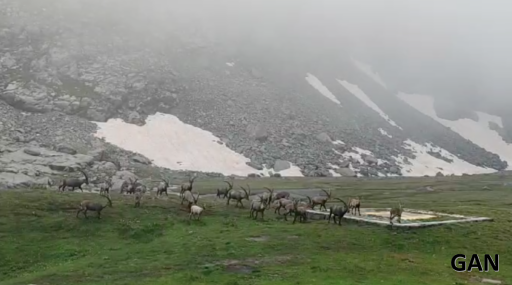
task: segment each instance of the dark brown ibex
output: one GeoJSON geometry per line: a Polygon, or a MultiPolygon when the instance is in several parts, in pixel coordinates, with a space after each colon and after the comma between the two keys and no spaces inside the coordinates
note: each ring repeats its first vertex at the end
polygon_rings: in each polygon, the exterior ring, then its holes
{"type": "Polygon", "coordinates": [[[338,218],[338,223],[340,227],[341,225],[341,221],[345,214],[349,211],[349,207],[348,206],[342,199],[336,198],[335,199],[343,203],[343,205],[337,205],[331,206],[329,210],[328,223],[330,223],[332,217],[334,221],[335,224],[336,222],[336,218],[338,218]]]}
{"type": "Polygon", "coordinates": [[[101,195],[104,197],[108,200],[107,204],[103,205],[99,203],[90,201],[91,200],[85,200],[80,203],[76,216],[78,218],[79,213],[82,212],[85,218],[88,218],[87,213],[87,211],[92,211],[97,212],[97,218],[100,219],[101,217],[101,211],[108,206],[113,207],[112,202],[109,196],[105,195],[101,195]]]}
{"type": "Polygon", "coordinates": [[[88,185],[89,184],[89,180],[87,175],[84,171],[80,170],[79,171],[84,175],[84,179],[77,178],[63,179],[61,183],[57,189],[63,192],[67,186],[73,188],[70,190],[74,191],[76,187],[77,188],[81,190],[83,193],[82,185],[84,184],[88,185]]]}

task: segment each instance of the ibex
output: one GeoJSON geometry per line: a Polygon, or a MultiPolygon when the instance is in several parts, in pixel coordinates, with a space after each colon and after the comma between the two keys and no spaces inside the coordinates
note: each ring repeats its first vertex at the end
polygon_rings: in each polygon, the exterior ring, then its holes
{"type": "Polygon", "coordinates": [[[188,202],[188,205],[195,203],[195,197],[193,193],[190,191],[188,190],[183,193],[181,201],[181,205],[183,205],[183,202],[186,201],[188,202]]]}
{"type": "Polygon", "coordinates": [[[121,186],[120,190],[120,194],[122,194],[126,192],[127,193],[129,192],[130,188],[130,182],[129,182],[125,180],[124,180],[121,186]]]}
{"type": "Polygon", "coordinates": [[[274,201],[275,207],[274,213],[278,213],[276,214],[281,215],[280,211],[282,208],[286,208],[284,207],[289,204],[293,204],[293,201],[285,198],[282,198],[278,200],[274,201]]]}
{"type": "Polygon", "coordinates": [[[185,191],[192,191],[194,182],[197,177],[198,176],[194,176],[194,177],[189,178],[189,182],[188,182],[181,184],[181,188],[180,192],[181,196],[185,191]]]}
{"type": "Polygon", "coordinates": [[[328,223],[330,223],[332,217],[334,221],[335,224],[336,222],[336,218],[338,218],[338,223],[341,227],[341,221],[345,214],[349,211],[349,207],[348,206],[342,199],[336,198],[335,199],[343,203],[343,205],[337,205],[331,206],[329,210],[328,223]]]}
{"type": "Polygon", "coordinates": [[[130,178],[129,177],[130,184],[127,191],[128,194],[133,194],[137,192],[140,192],[145,193],[146,187],[139,182],[138,183],[138,179],[133,180],[130,178]]]}
{"type": "Polygon", "coordinates": [[[108,201],[109,202],[107,204],[103,205],[99,203],[93,202],[89,200],[85,200],[80,203],[76,216],[78,218],[79,213],[82,212],[85,218],[88,218],[87,213],[87,211],[92,211],[97,212],[97,218],[100,219],[101,213],[102,210],[108,206],[112,207],[112,202],[109,196],[103,195],[101,196],[105,197],[108,201]]]}
{"type": "Polygon", "coordinates": [[[355,198],[350,198],[349,201],[348,206],[349,204],[350,213],[354,215],[356,214],[356,210],[358,213],[360,217],[361,215],[360,210],[361,202],[361,198],[359,197],[355,198]]]}
{"type": "Polygon", "coordinates": [[[236,200],[237,204],[236,202],[235,208],[239,204],[242,206],[240,207],[244,207],[242,201],[244,199],[245,199],[249,200],[250,192],[250,187],[251,186],[247,185],[248,189],[247,191],[244,187],[240,186],[242,190],[231,190],[227,195],[227,204],[225,205],[229,205],[230,200],[236,200]]]}
{"type": "Polygon", "coordinates": [[[299,222],[306,222],[307,218],[307,210],[309,210],[312,203],[311,197],[307,196],[309,203],[305,203],[301,205],[300,206],[297,200],[294,204],[294,213],[295,213],[294,217],[293,224],[296,222],[297,218],[299,218],[299,222]]]}
{"type": "Polygon", "coordinates": [[[295,205],[299,203],[299,201],[297,200],[292,200],[292,202],[290,203],[288,203],[283,207],[285,211],[283,214],[284,220],[287,221],[288,221],[287,218],[288,215],[295,213],[295,205]]]}
{"type": "Polygon", "coordinates": [[[331,198],[332,192],[332,190],[327,191],[324,189],[320,189],[328,196],[317,196],[312,198],[312,202],[311,207],[313,210],[316,205],[320,205],[320,209],[321,211],[322,207],[326,210],[327,210],[326,205],[327,201],[331,198]]]}
{"type": "Polygon", "coordinates": [[[200,195],[198,193],[196,197],[195,198],[192,194],[193,199],[193,203],[189,203],[189,220],[192,219],[193,215],[197,220],[199,220],[201,215],[205,208],[205,206],[201,207],[197,205],[198,200],[200,195]]]}
{"type": "Polygon", "coordinates": [[[134,197],[135,195],[135,202],[134,207],[136,207],[137,208],[141,206],[142,199],[144,194],[140,191],[136,191],[134,197]]]}
{"type": "Polygon", "coordinates": [[[170,185],[170,179],[162,179],[163,181],[158,185],[156,195],[158,196],[163,195],[164,192],[168,197],[168,191],[167,191],[170,185]]]}
{"type": "Polygon", "coordinates": [[[254,200],[251,202],[250,209],[250,217],[251,217],[256,220],[258,216],[258,213],[261,213],[261,218],[263,221],[264,217],[264,211],[267,209],[269,200],[264,198],[261,196],[259,196],[259,201],[254,200]]]}
{"type": "Polygon", "coordinates": [[[290,193],[288,192],[282,191],[275,194],[274,200],[275,198],[275,200],[282,199],[289,199],[290,195],[290,193]]]}
{"type": "Polygon", "coordinates": [[[101,184],[99,194],[102,195],[108,195],[110,194],[110,190],[113,184],[111,179],[107,179],[106,181],[101,184]]]}
{"type": "Polygon", "coordinates": [[[229,185],[225,188],[218,188],[217,191],[217,198],[223,198],[223,199],[227,197],[228,193],[233,189],[233,184],[227,181],[222,181],[228,184],[229,185]]]}
{"type": "Polygon", "coordinates": [[[84,178],[82,179],[77,178],[63,179],[61,184],[59,185],[58,190],[65,191],[65,187],[69,187],[73,188],[70,190],[74,191],[76,187],[77,188],[79,188],[83,193],[82,185],[84,184],[88,185],[89,184],[89,180],[87,175],[84,171],[80,170],[79,170],[84,176],[84,178]]]}
{"type": "Polygon", "coordinates": [[[398,222],[401,223],[401,218],[403,210],[400,201],[398,207],[395,207],[390,210],[390,224],[393,225],[393,224],[392,220],[396,217],[398,222]]]}
{"type": "Polygon", "coordinates": [[[267,204],[269,204],[273,201],[274,197],[273,195],[274,189],[269,188],[267,187],[263,187],[269,192],[265,192],[261,195],[264,200],[266,200],[267,204]]]}

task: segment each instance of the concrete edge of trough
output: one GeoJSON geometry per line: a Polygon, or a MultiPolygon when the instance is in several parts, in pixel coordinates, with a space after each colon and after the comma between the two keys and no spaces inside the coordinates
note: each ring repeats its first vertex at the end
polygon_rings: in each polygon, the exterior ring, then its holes
{"type": "MultiPolygon", "coordinates": [[[[477,217],[467,216],[452,214],[448,214],[436,212],[412,209],[408,209],[404,208],[403,210],[407,212],[425,214],[458,218],[457,220],[436,221],[426,222],[419,222],[402,224],[400,223],[393,223],[393,226],[399,227],[414,228],[418,228],[434,226],[446,224],[450,224],[470,222],[474,222],[493,221],[493,219],[488,217],[477,217]]],[[[357,216],[345,215],[344,218],[347,219],[376,224],[388,226],[392,225],[388,221],[374,220],[357,216]]],[[[313,214],[328,215],[329,212],[314,210],[307,210],[307,212],[313,214]]],[[[389,211],[391,208],[365,208],[366,210],[389,211]]]]}

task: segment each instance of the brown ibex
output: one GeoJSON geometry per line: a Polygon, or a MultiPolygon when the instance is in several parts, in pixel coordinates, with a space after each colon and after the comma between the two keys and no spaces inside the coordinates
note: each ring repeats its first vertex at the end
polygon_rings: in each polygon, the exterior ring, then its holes
{"type": "Polygon", "coordinates": [[[85,218],[88,218],[87,213],[87,211],[92,211],[97,212],[97,218],[100,219],[101,213],[101,211],[105,208],[109,206],[112,207],[112,202],[109,196],[103,195],[101,196],[105,197],[108,201],[109,202],[107,204],[103,205],[99,203],[93,202],[89,200],[85,200],[80,203],[76,216],[78,218],[79,213],[82,212],[85,218]]]}
{"type": "Polygon", "coordinates": [[[84,184],[88,185],[89,184],[89,180],[87,175],[84,171],[80,170],[79,171],[84,175],[84,179],[77,178],[63,179],[60,185],[59,184],[58,190],[65,191],[65,187],[69,187],[73,188],[70,190],[74,191],[76,187],[77,188],[81,190],[83,193],[82,185],[84,184]]]}
{"type": "Polygon", "coordinates": [[[285,191],[281,191],[281,192],[276,193],[274,198],[275,200],[282,199],[289,199],[290,195],[290,193],[285,191]]]}
{"type": "Polygon", "coordinates": [[[320,205],[320,209],[321,211],[322,207],[327,211],[326,204],[331,197],[332,193],[332,190],[327,191],[324,189],[320,189],[328,196],[316,196],[312,198],[311,210],[312,208],[313,210],[316,205],[320,205]]]}
{"type": "Polygon", "coordinates": [[[392,219],[393,220],[396,216],[398,223],[401,223],[401,218],[403,210],[402,207],[400,201],[398,207],[395,207],[390,210],[390,224],[393,225],[392,219]]]}
{"type": "Polygon", "coordinates": [[[350,198],[349,201],[348,205],[349,207],[350,213],[354,215],[356,214],[356,210],[358,213],[360,217],[361,215],[360,211],[361,201],[361,197],[356,197],[358,198],[350,198]]]}
{"type": "Polygon", "coordinates": [[[263,221],[264,217],[264,211],[267,209],[269,200],[261,196],[258,196],[259,200],[259,201],[254,200],[251,202],[250,209],[250,214],[249,216],[256,220],[258,216],[258,213],[261,213],[261,218],[263,221]]]}
{"type": "Polygon", "coordinates": [[[311,209],[312,201],[312,200],[309,196],[305,196],[308,198],[308,202],[310,203],[305,203],[301,205],[300,206],[298,201],[297,200],[294,204],[294,213],[295,213],[294,217],[293,224],[296,222],[297,218],[299,218],[299,222],[306,222],[307,218],[307,210],[311,209]]]}

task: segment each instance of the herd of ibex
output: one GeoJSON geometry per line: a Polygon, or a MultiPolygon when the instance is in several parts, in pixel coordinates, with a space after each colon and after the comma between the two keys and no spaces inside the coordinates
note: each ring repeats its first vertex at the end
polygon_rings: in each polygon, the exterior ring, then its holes
{"type": "MultiPolygon", "coordinates": [[[[296,223],[297,219],[301,222],[306,222],[308,210],[314,210],[317,205],[321,209],[328,211],[328,224],[333,218],[333,222],[341,226],[341,221],[345,214],[349,212],[353,215],[361,215],[360,209],[361,205],[361,197],[354,198],[350,198],[348,204],[340,198],[333,198],[331,190],[322,189],[326,196],[316,196],[312,197],[306,196],[307,201],[303,201],[296,199],[292,199],[289,192],[283,191],[275,193],[273,188],[264,187],[267,191],[257,196],[257,199],[250,201],[251,189],[249,185],[246,187],[240,186],[240,190],[233,189],[233,181],[224,181],[227,185],[227,187],[217,189],[216,197],[222,199],[227,199],[226,205],[230,206],[230,201],[236,201],[235,207],[240,207],[244,208],[243,200],[250,200],[249,213],[249,217],[255,219],[259,216],[263,219],[265,211],[270,208],[273,208],[275,214],[282,215],[287,222],[289,216],[294,216],[293,223],[296,223]],[[330,205],[328,209],[326,203],[330,201],[339,201],[341,204],[330,205]]],[[[200,195],[193,193],[194,182],[197,176],[190,178],[188,182],[181,184],[180,189],[181,206],[186,202],[189,210],[189,220],[194,217],[198,220],[206,207],[197,205],[200,195]]],[[[81,211],[87,219],[87,211],[92,211],[97,212],[97,217],[100,218],[102,210],[108,206],[112,207],[112,201],[110,195],[110,190],[113,184],[110,178],[100,185],[100,195],[106,198],[109,202],[105,205],[85,200],[80,203],[77,214],[77,218],[81,211]]],[[[144,193],[147,191],[147,187],[137,180],[130,179],[122,183],[120,193],[134,194],[135,200],[134,207],[140,207],[144,193]]],[[[84,175],[84,179],[63,179],[58,188],[59,191],[65,191],[66,187],[71,187],[71,191],[77,188],[83,191],[82,186],[84,184],[88,185],[89,181],[86,172],[80,171],[84,175]]],[[[389,219],[392,226],[395,217],[400,224],[403,210],[400,202],[398,206],[390,209],[390,215],[389,219]]],[[[162,179],[156,190],[156,196],[168,195],[168,189],[170,186],[170,179],[162,179]]]]}

